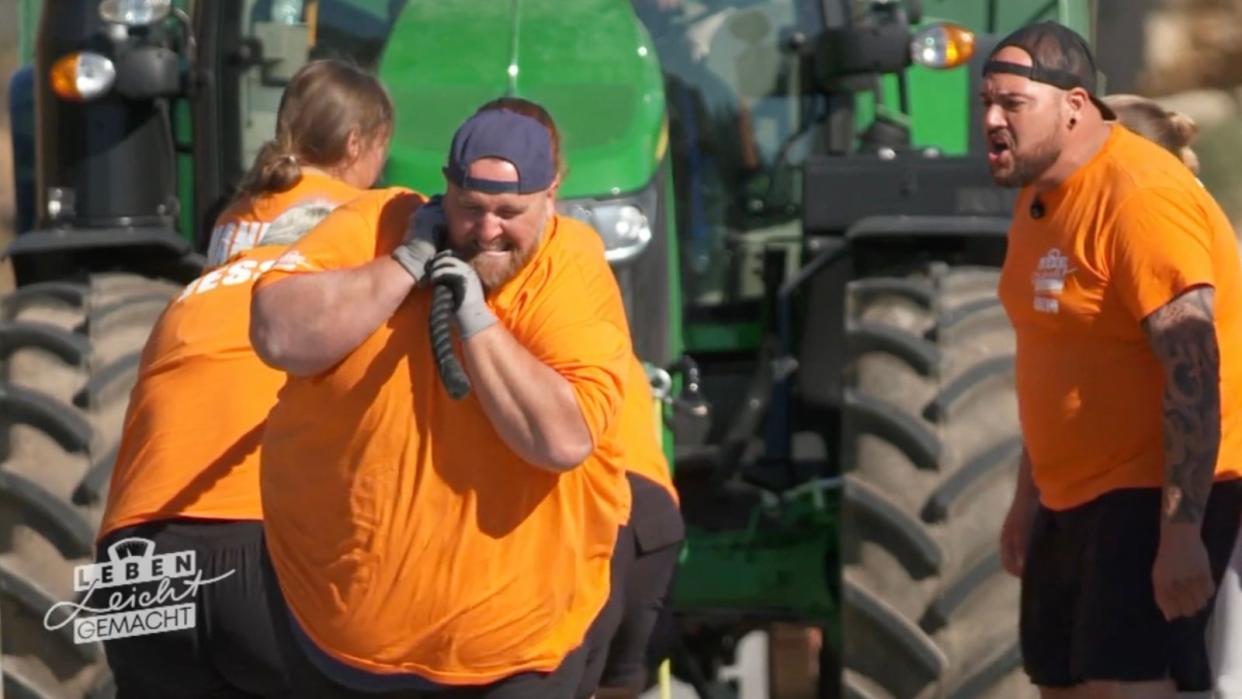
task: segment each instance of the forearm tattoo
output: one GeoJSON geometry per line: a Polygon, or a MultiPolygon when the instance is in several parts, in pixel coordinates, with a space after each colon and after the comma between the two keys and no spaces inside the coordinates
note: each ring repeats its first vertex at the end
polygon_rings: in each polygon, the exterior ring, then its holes
{"type": "Polygon", "coordinates": [[[1213,289],[1201,287],[1183,294],[1147,317],[1143,324],[1153,350],[1164,368],[1165,382],[1163,397],[1163,435],[1166,469],[1162,509],[1164,518],[1171,522],[1192,523],[1201,521],[1212,485],[1220,442],[1220,425],[1219,350],[1213,319],[1213,289]]]}

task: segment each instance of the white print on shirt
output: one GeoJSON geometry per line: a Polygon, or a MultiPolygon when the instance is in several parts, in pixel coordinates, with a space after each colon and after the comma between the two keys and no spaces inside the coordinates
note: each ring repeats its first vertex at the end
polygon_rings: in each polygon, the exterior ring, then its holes
{"type": "Polygon", "coordinates": [[[215,227],[212,232],[207,255],[207,264],[210,266],[222,264],[237,254],[256,246],[269,227],[270,223],[250,222],[230,222],[215,227]]]}
{"type": "Polygon", "coordinates": [[[1064,290],[1065,278],[1077,270],[1069,264],[1070,260],[1062,252],[1055,248],[1051,248],[1039,259],[1037,268],[1032,277],[1034,296],[1034,309],[1040,313],[1059,313],[1059,303],[1053,296],[1059,295],[1064,290]]]}
{"type": "Polygon", "coordinates": [[[295,249],[289,249],[274,261],[274,268],[279,270],[292,272],[300,269],[304,271],[312,269],[305,257],[301,252],[295,249]]]}
{"type": "Polygon", "coordinates": [[[231,265],[214,269],[188,285],[185,288],[175,301],[179,302],[190,296],[206,293],[218,288],[244,284],[254,280],[277,265],[277,260],[270,260],[262,262],[255,260],[241,260],[231,265]]]}

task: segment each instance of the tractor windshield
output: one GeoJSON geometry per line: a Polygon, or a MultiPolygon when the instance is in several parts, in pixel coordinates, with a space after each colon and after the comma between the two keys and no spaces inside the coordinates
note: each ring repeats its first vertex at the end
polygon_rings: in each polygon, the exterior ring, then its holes
{"type": "Polygon", "coordinates": [[[310,60],[329,57],[344,58],[371,69],[376,66],[406,0],[246,0],[240,18],[245,58],[239,86],[240,126],[240,169],[250,163],[263,143],[274,133],[280,98],[289,79],[303,65],[310,60]]]}
{"type": "Polygon", "coordinates": [[[652,37],[665,73],[670,124],[670,149],[674,160],[678,221],[682,241],[683,285],[688,311],[762,298],[758,259],[763,245],[785,240],[796,241],[800,233],[801,195],[801,164],[812,149],[813,126],[825,118],[826,104],[807,83],[808,78],[795,50],[801,39],[824,25],[822,0],[633,0],[633,5],[652,37]]]}

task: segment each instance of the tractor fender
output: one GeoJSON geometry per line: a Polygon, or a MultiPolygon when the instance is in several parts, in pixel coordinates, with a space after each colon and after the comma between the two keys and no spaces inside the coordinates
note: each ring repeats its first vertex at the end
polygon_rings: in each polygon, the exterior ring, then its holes
{"type": "Polygon", "coordinates": [[[34,230],[18,236],[0,254],[0,261],[12,259],[19,285],[54,279],[84,271],[124,270],[148,276],[161,277],[185,284],[199,276],[206,265],[205,257],[193,249],[190,243],[170,228],[153,227],[81,228],[66,228],[34,230]]]}
{"type": "Polygon", "coordinates": [[[0,259],[42,254],[105,248],[132,247],[152,247],[161,248],[178,256],[193,254],[192,245],[173,230],[162,228],[107,228],[95,229],[59,228],[25,232],[13,241],[5,250],[0,259]]]}
{"type": "Polygon", "coordinates": [[[934,237],[941,238],[962,238],[975,237],[1003,239],[1007,234],[1010,224],[1010,218],[994,216],[940,216],[895,215],[891,216],[872,216],[861,219],[846,229],[845,238],[852,242],[866,242],[897,238],[901,239],[934,237]]]}

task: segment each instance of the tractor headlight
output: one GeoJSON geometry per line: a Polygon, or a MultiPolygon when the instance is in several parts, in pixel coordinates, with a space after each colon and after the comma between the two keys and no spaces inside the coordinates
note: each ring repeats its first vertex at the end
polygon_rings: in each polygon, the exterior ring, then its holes
{"type": "Polygon", "coordinates": [[[968,62],[973,55],[975,46],[975,36],[971,31],[959,25],[948,22],[937,22],[920,30],[913,35],[910,42],[911,58],[915,64],[937,69],[953,68],[968,62]]]}
{"type": "Polygon", "coordinates": [[[589,224],[600,234],[606,248],[606,259],[611,263],[623,263],[636,257],[644,251],[652,239],[658,206],[657,193],[651,184],[632,196],[602,199],[573,199],[560,202],[557,207],[563,215],[575,218],[589,224]]]}
{"type": "Polygon", "coordinates": [[[145,26],[158,22],[168,16],[171,10],[171,0],[102,0],[99,6],[99,15],[104,21],[133,27],[145,26]]]}

